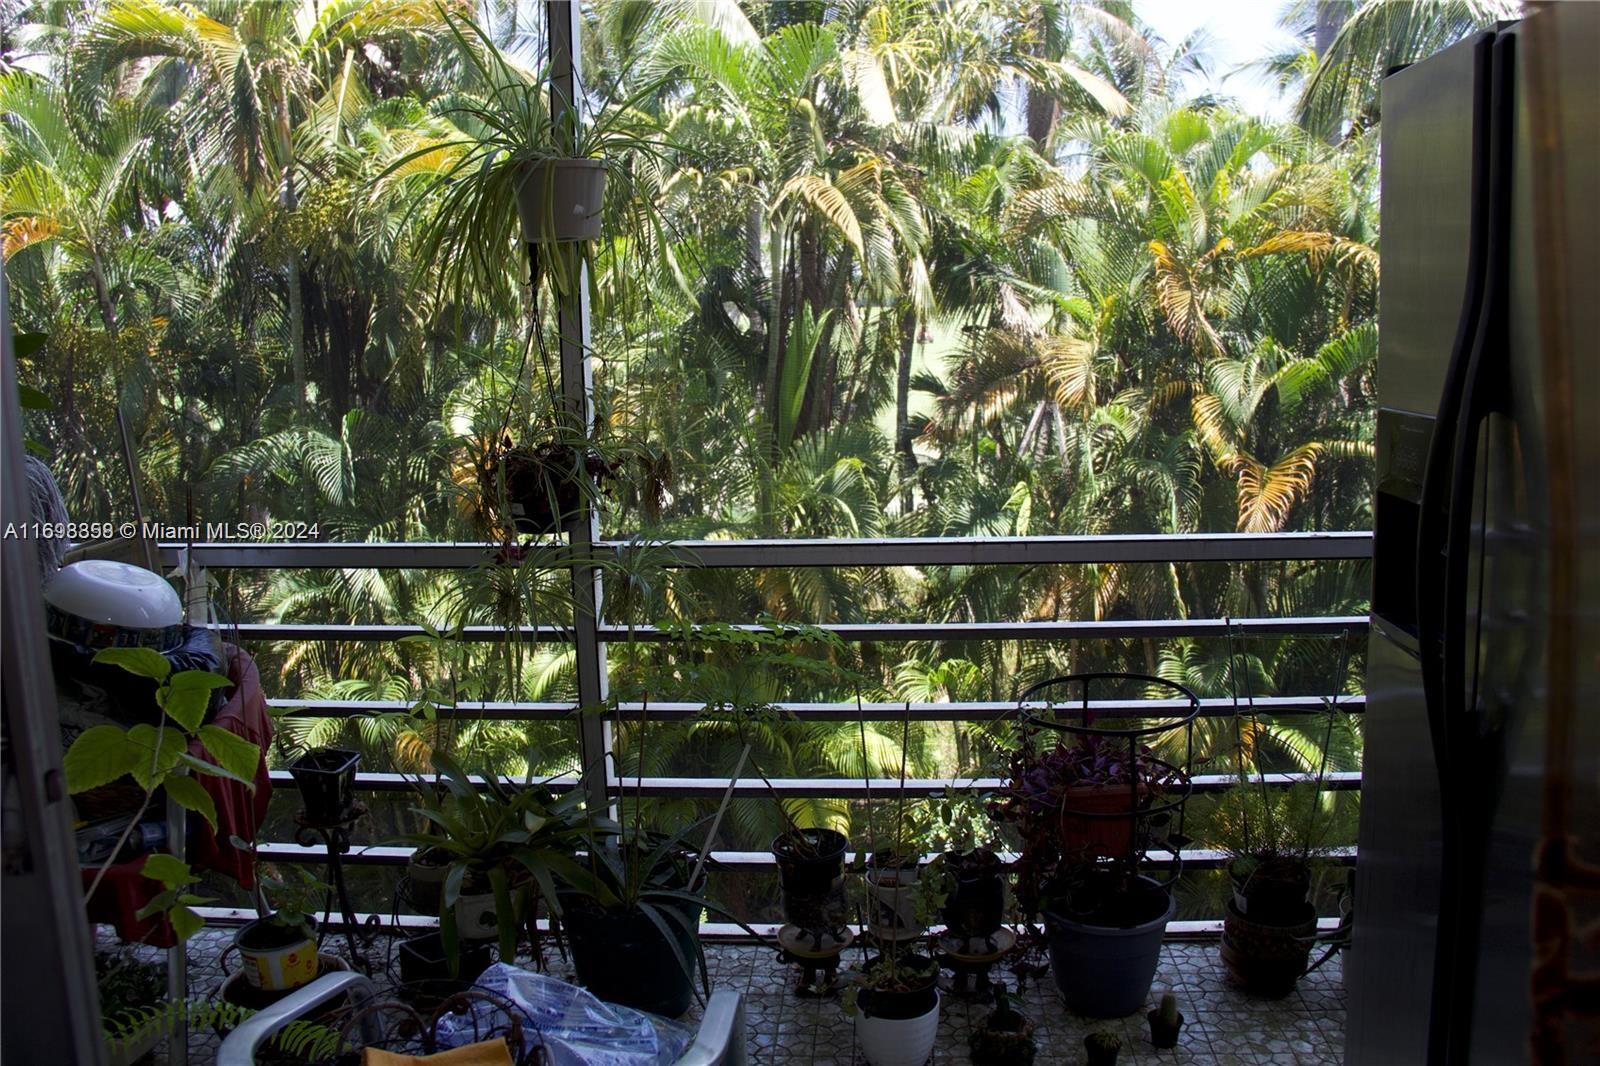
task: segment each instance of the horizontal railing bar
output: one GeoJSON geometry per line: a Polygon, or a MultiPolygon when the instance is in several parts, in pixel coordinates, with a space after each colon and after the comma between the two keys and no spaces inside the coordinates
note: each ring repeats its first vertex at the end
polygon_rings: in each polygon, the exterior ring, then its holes
{"type": "MultiPolygon", "coordinates": [[[[739,799],[777,795],[785,797],[863,799],[896,795],[902,784],[897,778],[863,779],[849,778],[741,778],[733,783],[733,795],[739,799]]],[[[728,779],[712,777],[645,777],[639,780],[629,777],[611,779],[608,786],[614,794],[645,797],[720,798],[728,789],[728,779]]],[[[916,798],[938,797],[953,789],[963,791],[990,791],[1002,786],[999,778],[949,778],[909,779],[903,783],[907,795],[916,798]]],[[[400,773],[357,773],[354,784],[358,789],[376,792],[407,791],[414,787],[415,778],[400,773]]],[[[1231,774],[1196,774],[1191,779],[1195,792],[1222,791],[1236,784],[1239,778],[1231,774]]],[[[1360,771],[1326,773],[1322,785],[1331,791],[1360,789],[1360,771]]],[[[1306,780],[1305,776],[1293,774],[1265,774],[1264,781],[1272,787],[1286,787],[1306,780]]],[[[573,774],[540,780],[553,791],[568,791],[578,783],[573,774]]],[[[275,787],[294,788],[289,772],[275,769],[270,776],[275,787]]],[[[504,777],[499,780],[514,787],[523,783],[521,779],[504,777]]],[[[474,777],[480,786],[485,779],[474,777]]]]}
{"type": "MultiPolygon", "coordinates": [[[[576,711],[575,703],[509,702],[464,702],[432,709],[436,717],[463,720],[550,721],[567,719],[576,711]]],[[[268,701],[272,708],[292,717],[327,718],[409,712],[416,703],[396,700],[328,700],[275,698],[268,701]]],[[[905,703],[834,703],[783,702],[772,705],[780,713],[806,720],[831,721],[898,721],[908,711],[905,703]]],[[[1315,696],[1258,697],[1248,704],[1228,698],[1201,699],[1199,717],[1229,717],[1239,710],[1274,715],[1322,713],[1326,708],[1325,697],[1315,696]]],[[[908,705],[912,718],[919,721],[995,721],[1015,715],[1016,702],[950,702],[913,702],[908,705]]],[[[617,708],[623,720],[686,721],[706,714],[704,704],[681,702],[651,703],[625,702],[617,708]]],[[[1150,717],[1178,712],[1186,703],[1178,700],[1095,700],[1089,706],[1095,716],[1111,718],[1150,717]]],[[[1365,696],[1339,696],[1336,709],[1349,713],[1365,712],[1365,696]]]]}
{"type": "MultiPolygon", "coordinates": [[[[594,556],[604,563],[645,547],[663,566],[718,568],[1097,564],[1147,562],[1235,562],[1367,559],[1371,555],[1370,531],[1339,532],[1146,534],[980,537],[777,539],[652,542],[606,540],[594,544],[594,556]]],[[[485,542],[218,542],[187,544],[193,562],[211,568],[465,569],[481,566],[506,557],[502,545],[485,542]]],[[[573,555],[564,543],[543,543],[513,550],[524,564],[557,567],[569,564],[573,555]]],[[[175,566],[184,544],[170,542],[161,544],[164,565],[175,566]]]]}
{"type": "MultiPolygon", "coordinates": [[[[357,844],[342,857],[347,865],[393,867],[405,865],[413,851],[410,847],[357,844]]],[[[257,854],[261,859],[294,863],[321,863],[327,860],[327,850],[319,845],[305,846],[283,842],[269,842],[258,845],[257,854]]],[[[711,852],[711,860],[724,867],[752,869],[775,867],[776,860],[770,851],[718,851],[711,852]]],[[[1218,868],[1227,862],[1229,853],[1216,849],[1193,848],[1181,850],[1179,854],[1185,868],[1200,869],[1218,868]]],[[[1353,846],[1330,849],[1324,857],[1337,862],[1354,861],[1357,851],[1353,846]]],[[[1150,866],[1172,866],[1172,856],[1155,853],[1148,860],[1150,866]]],[[[865,853],[845,852],[844,861],[850,863],[865,857],[865,853]]],[[[999,857],[1008,865],[1018,858],[1014,853],[1001,853],[999,857]]],[[[937,854],[928,852],[921,858],[924,863],[932,861],[937,854]]]]}
{"type": "MultiPolygon", "coordinates": [[[[357,912],[353,915],[359,929],[376,927],[390,932],[408,934],[432,931],[438,927],[438,918],[419,915],[357,912]]],[[[1165,940],[1212,939],[1222,933],[1223,919],[1171,920],[1165,928],[1165,940]]],[[[253,909],[197,906],[192,909],[211,926],[226,927],[240,925],[259,917],[253,909]]],[[[701,922],[698,932],[703,940],[732,944],[752,942],[749,930],[735,923],[701,922]]],[[[778,923],[750,923],[749,928],[765,941],[774,941],[781,927],[778,923]]],[[[331,930],[342,931],[347,927],[343,917],[336,913],[329,913],[324,924],[331,930]]],[[[1322,916],[1317,922],[1318,932],[1331,932],[1339,927],[1340,919],[1322,916]]],[[[548,922],[541,918],[538,923],[541,929],[548,929],[548,922]]],[[[851,929],[860,936],[861,927],[852,924],[851,929]]],[[[940,925],[931,930],[936,933],[943,929],[940,925]]]]}
{"type": "MultiPolygon", "coordinates": [[[[1366,633],[1369,621],[1366,615],[1263,618],[1222,618],[1147,620],[905,623],[834,623],[811,626],[848,642],[999,641],[1223,637],[1228,635],[1261,637],[1328,636],[1366,633]]],[[[225,627],[224,633],[245,640],[373,642],[429,635],[421,625],[390,624],[374,625],[351,624],[255,623],[225,627]]],[[[512,628],[501,626],[468,626],[452,631],[463,641],[478,642],[518,639],[530,642],[567,642],[572,631],[564,627],[548,626],[512,628]]],[[[648,625],[633,626],[601,625],[597,631],[601,641],[618,642],[630,639],[659,644],[680,639],[680,631],[648,625]]],[[[748,633],[772,632],[771,627],[741,623],[730,628],[748,633]]]]}

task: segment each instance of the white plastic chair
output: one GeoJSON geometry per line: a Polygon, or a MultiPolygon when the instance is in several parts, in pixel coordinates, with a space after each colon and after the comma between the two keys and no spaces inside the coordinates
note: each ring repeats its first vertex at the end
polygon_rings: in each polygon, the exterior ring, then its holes
{"type": "MultiPolygon", "coordinates": [[[[217,1060],[218,1066],[255,1066],[255,1051],[281,1029],[341,995],[348,995],[358,1012],[376,999],[376,989],[369,977],[353,972],[328,973],[246,1020],[223,1041],[217,1060]]],[[[746,1066],[746,1037],[741,993],[720,989],[712,995],[693,1044],[674,1066],[746,1066]]],[[[361,1038],[364,1043],[378,1042],[382,1037],[377,1017],[369,1013],[363,1016],[361,1038]]]]}

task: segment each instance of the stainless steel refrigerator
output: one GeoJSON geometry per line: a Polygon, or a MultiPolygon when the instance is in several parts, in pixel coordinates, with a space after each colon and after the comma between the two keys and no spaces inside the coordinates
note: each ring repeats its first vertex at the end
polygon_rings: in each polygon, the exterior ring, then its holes
{"type": "Polygon", "coordinates": [[[1600,171],[1600,4],[1554,4],[1389,75],[1383,87],[1379,396],[1372,608],[1354,933],[1346,968],[1348,1064],[1600,1062],[1600,620],[1600,171]]]}

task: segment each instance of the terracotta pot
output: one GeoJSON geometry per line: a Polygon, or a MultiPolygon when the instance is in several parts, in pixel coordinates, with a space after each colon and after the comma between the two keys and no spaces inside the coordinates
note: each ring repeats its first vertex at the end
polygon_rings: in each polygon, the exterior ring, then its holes
{"type": "Polygon", "coordinates": [[[1060,842],[1063,853],[1070,856],[1096,856],[1125,857],[1131,854],[1135,841],[1138,808],[1143,802],[1143,787],[1137,802],[1129,784],[1072,787],[1062,793],[1059,821],[1060,842]]]}
{"type": "Polygon", "coordinates": [[[1246,918],[1230,900],[1219,948],[1231,981],[1253,994],[1269,998],[1282,998],[1292,992],[1299,977],[1305,972],[1317,930],[1317,918],[1314,908],[1306,903],[1294,924],[1268,924],[1246,918]]]}

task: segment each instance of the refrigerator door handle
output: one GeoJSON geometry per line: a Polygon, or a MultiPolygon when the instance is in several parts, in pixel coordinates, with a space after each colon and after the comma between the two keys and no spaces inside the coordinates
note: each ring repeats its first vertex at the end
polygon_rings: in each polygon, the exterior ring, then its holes
{"type": "MultiPolygon", "coordinates": [[[[1430,475],[1437,454],[1449,477],[1440,477],[1445,498],[1430,500],[1433,542],[1443,554],[1432,559],[1439,584],[1434,602],[1441,610],[1418,627],[1423,650],[1422,671],[1430,724],[1434,726],[1443,815],[1441,898],[1428,1057],[1431,1064],[1467,1063],[1477,929],[1475,918],[1482,893],[1482,839],[1474,800],[1480,787],[1477,726],[1466,719],[1470,558],[1473,550],[1472,507],[1477,480],[1480,433],[1490,412],[1506,409],[1510,386],[1505,324],[1509,243],[1513,102],[1513,35],[1499,35],[1493,42],[1489,66],[1486,137],[1486,194],[1475,211],[1475,222],[1482,222],[1481,286],[1468,347],[1453,354],[1461,359],[1458,404],[1447,427],[1441,420],[1430,450],[1430,475]]],[[[1421,568],[1422,532],[1419,528],[1419,585],[1427,579],[1421,568]]]]}
{"type": "Polygon", "coordinates": [[[1487,175],[1489,152],[1489,65],[1493,33],[1480,33],[1473,46],[1475,76],[1472,106],[1472,217],[1470,223],[1465,286],[1454,339],[1425,464],[1419,497],[1415,567],[1417,632],[1427,715],[1442,791],[1446,788],[1447,723],[1441,713],[1444,697],[1440,690],[1444,616],[1445,556],[1448,544],[1448,505],[1457,426],[1481,315],[1487,260],[1487,175]]]}

